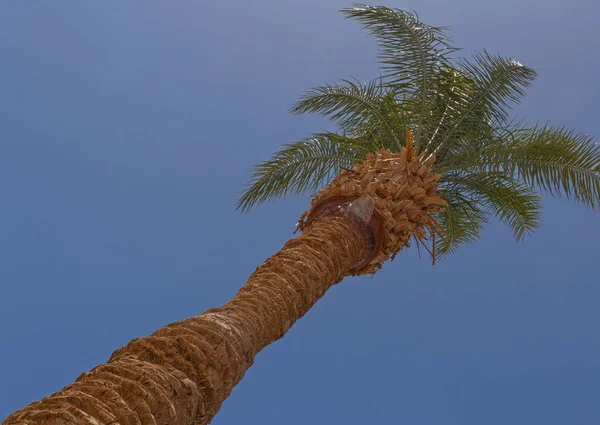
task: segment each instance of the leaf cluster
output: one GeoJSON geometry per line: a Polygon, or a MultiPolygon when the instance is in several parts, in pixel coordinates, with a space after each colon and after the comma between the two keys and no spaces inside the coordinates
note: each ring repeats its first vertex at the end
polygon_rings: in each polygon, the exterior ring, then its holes
{"type": "Polygon", "coordinates": [[[436,155],[436,170],[441,174],[440,193],[449,204],[445,212],[435,214],[446,236],[436,240],[436,253],[443,255],[456,251],[461,245],[477,240],[486,222],[492,217],[506,224],[519,241],[539,225],[542,194],[566,197],[594,209],[600,207],[600,148],[593,138],[565,128],[539,124],[527,125],[515,122],[511,115],[513,106],[520,102],[537,75],[534,70],[513,59],[491,54],[486,51],[476,53],[469,59],[452,57],[458,49],[452,46],[446,28],[429,26],[421,22],[415,13],[379,6],[360,5],[341,10],[346,18],[358,21],[377,42],[381,72],[379,77],[367,83],[351,80],[321,85],[306,92],[291,109],[292,114],[314,113],[325,116],[336,124],[338,132],[319,133],[299,142],[286,145],[268,160],[253,168],[249,184],[238,201],[238,208],[247,211],[265,201],[319,189],[342,170],[365,158],[366,154],[382,148],[398,151],[406,144],[405,130],[410,129],[415,135],[415,145],[427,156],[436,155]]]}

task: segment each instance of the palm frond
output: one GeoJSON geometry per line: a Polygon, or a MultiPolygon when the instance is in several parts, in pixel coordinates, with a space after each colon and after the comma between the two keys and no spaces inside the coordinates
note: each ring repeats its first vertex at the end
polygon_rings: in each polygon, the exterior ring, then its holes
{"type": "Polygon", "coordinates": [[[482,148],[470,149],[467,144],[448,158],[448,165],[444,165],[441,170],[447,172],[458,170],[475,170],[497,172],[504,172],[508,176],[522,181],[549,195],[563,196],[592,208],[600,208],[600,147],[591,136],[576,133],[563,127],[556,128],[545,126],[537,126],[532,128],[523,128],[505,132],[508,138],[497,140],[482,148]]]}
{"type": "Polygon", "coordinates": [[[486,118],[502,124],[509,116],[512,105],[520,103],[525,94],[525,91],[537,77],[536,71],[511,58],[505,58],[497,55],[493,55],[484,50],[480,53],[475,53],[472,61],[464,60],[460,66],[466,77],[473,81],[476,94],[474,104],[485,106],[486,118]]]}
{"type": "Polygon", "coordinates": [[[520,102],[527,89],[538,75],[534,70],[523,65],[514,59],[491,55],[486,51],[474,55],[473,61],[464,60],[457,69],[467,81],[472,81],[467,107],[460,110],[460,116],[442,138],[438,146],[442,146],[446,150],[450,149],[452,144],[470,136],[475,128],[482,129],[504,125],[508,119],[511,106],[520,102]]]}
{"type": "Polygon", "coordinates": [[[312,89],[300,97],[299,101],[291,108],[290,113],[297,115],[307,113],[317,113],[327,117],[338,124],[343,131],[354,130],[358,127],[368,125],[380,132],[385,132],[389,138],[394,141],[396,150],[400,148],[399,136],[397,132],[397,128],[403,128],[399,124],[400,115],[398,106],[393,97],[382,85],[380,80],[374,80],[366,84],[361,84],[360,82],[343,79],[341,84],[326,84],[312,89]]]}
{"type": "Polygon", "coordinates": [[[480,237],[481,231],[487,220],[485,212],[470,198],[453,187],[447,187],[440,193],[448,204],[443,212],[435,213],[435,218],[445,231],[446,235],[444,238],[436,238],[435,249],[437,258],[442,258],[457,251],[463,245],[477,241],[480,237]]]}
{"type": "Polygon", "coordinates": [[[430,99],[436,90],[438,71],[443,64],[447,62],[449,55],[457,50],[450,45],[449,38],[445,33],[446,28],[429,26],[421,22],[415,13],[379,6],[357,5],[358,6],[343,9],[342,12],[346,18],[356,19],[367,29],[376,40],[379,52],[379,58],[387,85],[394,87],[398,90],[405,91],[412,95],[414,102],[418,107],[415,137],[415,143],[419,145],[421,138],[421,125],[426,115],[430,99]]]}
{"type": "Polygon", "coordinates": [[[290,193],[298,195],[308,190],[316,190],[344,168],[352,168],[355,162],[364,159],[369,150],[353,139],[333,133],[320,133],[302,141],[286,145],[268,160],[254,167],[251,172],[248,186],[243,192],[237,203],[236,209],[247,212],[260,203],[281,198],[290,193]]]}
{"type": "MultiPolygon", "coordinates": [[[[470,114],[476,117],[482,117],[481,107],[474,107],[473,102],[476,92],[475,83],[469,79],[459,70],[450,66],[446,66],[440,70],[439,82],[434,101],[429,104],[430,108],[427,116],[423,123],[423,134],[427,143],[422,149],[426,152],[435,154],[439,162],[447,150],[439,151],[444,139],[449,132],[455,131],[455,127],[459,127],[460,139],[467,139],[471,141],[475,138],[489,137],[492,133],[490,125],[484,120],[471,119],[467,122],[459,123],[465,115],[470,114]]],[[[453,146],[447,144],[447,149],[453,146]]]]}
{"type": "Polygon", "coordinates": [[[501,172],[476,172],[474,173],[448,174],[444,175],[444,181],[464,195],[468,196],[488,214],[495,217],[501,222],[507,225],[512,230],[516,240],[522,240],[526,234],[531,234],[539,225],[541,205],[541,200],[532,188],[522,182],[516,181],[501,172]]]}

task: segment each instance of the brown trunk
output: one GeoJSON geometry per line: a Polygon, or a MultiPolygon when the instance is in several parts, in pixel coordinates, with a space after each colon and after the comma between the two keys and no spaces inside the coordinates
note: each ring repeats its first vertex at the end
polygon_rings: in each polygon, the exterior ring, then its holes
{"type": "Polygon", "coordinates": [[[223,307],[209,310],[201,315],[165,326],[150,336],[135,340],[114,352],[109,361],[82,375],[72,384],[52,395],[32,404],[8,417],[2,425],[66,424],[175,425],[208,424],[252,362],[255,356],[264,347],[283,336],[293,323],[305,314],[325,292],[362,260],[369,248],[362,227],[342,213],[333,213],[314,220],[303,235],[286,243],[280,252],[269,259],[256,270],[234,298],[223,307]]]}

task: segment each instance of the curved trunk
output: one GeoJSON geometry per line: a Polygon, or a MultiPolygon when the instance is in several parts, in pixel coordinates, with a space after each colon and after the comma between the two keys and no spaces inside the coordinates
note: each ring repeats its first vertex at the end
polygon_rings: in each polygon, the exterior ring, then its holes
{"type": "Polygon", "coordinates": [[[221,404],[240,380],[258,352],[269,344],[282,337],[295,321],[304,315],[325,292],[363,259],[369,248],[363,228],[341,212],[316,218],[301,236],[286,243],[280,252],[269,259],[256,270],[234,298],[224,306],[185,320],[167,325],[150,336],[135,340],[114,352],[109,361],[82,375],[72,384],[52,395],[32,404],[8,417],[2,425],[66,424],[175,425],[207,424],[220,408],[221,404]]]}

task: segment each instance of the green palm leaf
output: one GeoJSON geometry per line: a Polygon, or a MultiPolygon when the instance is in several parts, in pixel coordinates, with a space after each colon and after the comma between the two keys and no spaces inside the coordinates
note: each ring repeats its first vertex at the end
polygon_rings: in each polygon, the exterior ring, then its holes
{"type": "Polygon", "coordinates": [[[536,72],[513,59],[492,55],[485,51],[481,53],[476,53],[472,61],[463,60],[457,69],[461,76],[470,83],[467,91],[463,90],[465,99],[455,110],[456,118],[444,136],[436,146],[439,151],[440,147],[445,151],[438,156],[443,156],[447,150],[451,149],[453,144],[459,143],[465,139],[472,140],[480,135],[489,137],[494,126],[503,126],[508,119],[512,104],[519,103],[525,93],[525,89],[530,86],[537,76],[536,72]]]}
{"type": "Polygon", "coordinates": [[[484,225],[487,221],[486,214],[477,203],[465,194],[460,192],[456,187],[447,187],[441,192],[443,197],[448,204],[443,212],[435,214],[436,221],[444,228],[445,235],[436,239],[435,248],[436,258],[442,258],[449,254],[456,252],[459,248],[466,244],[474,242],[478,240],[484,225]]]}
{"type": "Polygon", "coordinates": [[[496,140],[484,147],[473,149],[466,145],[461,150],[457,151],[449,161],[451,165],[442,167],[442,171],[465,170],[502,171],[512,178],[518,179],[537,188],[543,193],[565,197],[584,204],[592,208],[600,208],[600,147],[590,136],[576,133],[564,128],[554,128],[546,126],[538,126],[531,128],[515,129],[506,133],[507,139],[496,140]]]}
{"type": "Polygon", "coordinates": [[[541,202],[540,198],[531,187],[521,182],[512,180],[503,173],[497,172],[488,172],[476,173],[448,174],[444,176],[444,181],[451,185],[453,189],[469,197],[489,215],[495,217],[501,222],[506,224],[512,230],[516,240],[521,240],[527,234],[531,234],[539,225],[541,202]]]}
{"type": "Polygon", "coordinates": [[[342,84],[327,84],[312,89],[300,97],[299,101],[291,108],[291,114],[317,113],[325,116],[336,122],[343,131],[353,131],[362,126],[363,130],[368,126],[373,130],[386,135],[386,139],[393,141],[396,150],[400,148],[400,136],[403,132],[398,130],[403,128],[400,109],[394,99],[393,94],[387,93],[379,80],[372,81],[367,84],[362,84],[356,81],[342,80],[342,84]]]}
{"type": "Polygon", "coordinates": [[[430,26],[420,22],[416,14],[396,9],[379,6],[358,5],[354,7],[342,9],[342,13],[348,18],[356,19],[375,37],[379,51],[379,56],[386,83],[400,92],[406,92],[413,97],[411,104],[418,108],[416,112],[417,118],[415,137],[415,143],[419,145],[421,138],[421,128],[428,111],[428,104],[436,90],[439,69],[446,63],[449,55],[456,50],[449,44],[449,38],[445,33],[445,28],[430,26]]]}
{"type": "Polygon", "coordinates": [[[354,163],[365,158],[368,150],[361,146],[359,141],[332,133],[321,133],[299,142],[285,145],[283,149],[273,155],[269,160],[254,167],[250,175],[250,181],[237,203],[237,208],[243,212],[247,212],[257,204],[281,198],[290,193],[298,195],[310,190],[316,190],[344,168],[352,168],[354,163]]]}
{"type": "Polygon", "coordinates": [[[486,119],[501,123],[508,119],[511,106],[520,102],[525,94],[525,91],[537,77],[536,71],[511,58],[504,58],[500,56],[491,54],[484,50],[482,53],[475,53],[472,61],[463,60],[459,67],[466,77],[474,82],[475,96],[473,105],[483,105],[487,114],[486,119]]]}
{"type": "MultiPolygon", "coordinates": [[[[430,103],[427,119],[422,123],[422,130],[424,138],[427,142],[423,150],[437,155],[439,161],[447,150],[439,151],[448,134],[458,128],[461,138],[473,139],[483,137],[487,137],[491,134],[490,127],[485,120],[469,119],[468,121],[463,118],[468,114],[478,118],[484,115],[481,110],[481,106],[474,105],[473,100],[476,93],[475,83],[469,79],[459,70],[450,66],[446,66],[439,71],[439,82],[434,101],[430,103]]],[[[446,143],[447,147],[453,146],[446,143]]]]}

